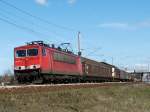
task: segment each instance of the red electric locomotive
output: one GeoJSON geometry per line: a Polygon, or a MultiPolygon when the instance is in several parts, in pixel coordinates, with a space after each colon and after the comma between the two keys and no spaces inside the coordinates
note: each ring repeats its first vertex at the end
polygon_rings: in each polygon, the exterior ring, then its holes
{"type": "Polygon", "coordinates": [[[76,55],[66,49],[63,49],[59,47],[57,48],[56,49],[54,45],[49,46],[51,45],[46,44],[42,41],[32,41],[34,42],[27,43],[27,45],[19,47],[14,48],[14,71],[16,79],[21,83],[28,82],[46,82],[44,81],[53,82],[77,82],[81,81],[86,82],[117,81],[130,81],[129,77],[126,77],[127,72],[121,72],[121,70],[114,66],[107,63],[101,62],[99,62],[76,55]]]}
{"type": "Polygon", "coordinates": [[[20,82],[30,82],[39,80],[42,81],[45,79],[45,80],[49,80],[53,81],[55,78],[55,81],[58,80],[60,81],[62,79],[63,82],[66,79],[74,79],[82,75],[82,67],[80,59],[80,56],[76,55],[71,52],[66,50],[62,50],[60,47],[56,48],[55,47],[54,45],[50,46],[51,45],[46,44],[42,41],[32,41],[34,42],[27,43],[27,45],[19,47],[16,47],[14,50],[14,70],[15,76],[19,83],[20,82]]]}

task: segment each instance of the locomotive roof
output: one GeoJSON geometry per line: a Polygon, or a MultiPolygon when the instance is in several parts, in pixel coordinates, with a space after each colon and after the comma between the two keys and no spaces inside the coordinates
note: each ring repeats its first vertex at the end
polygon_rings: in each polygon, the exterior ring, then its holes
{"type": "Polygon", "coordinates": [[[17,47],[16,48],[24,47],[29,46],[41,46],[54,49],[60,51],[71,54],[76,55],[71,51],[70,51],[67,49],[63,49],[59,46],[56,48],[54,44],[50,44],[52,45],[45,43],[43,42],[45,41],[34,41],[30,42],[27,42],[26,45],[17,47]]]}
{"type": "Polygon", "coordinates": [[[103,64],[110,65],[108,66],[116,67],[114,65],[104,62],[100,62],[103,64]]]}
{"type": "Polygon", "coordinates": [[[27,45],[38,45],[46,47],[50,47],[50,45],[45,43],[43,42],[45,41],[34,41],[30,42],[27,42],[27,45]]]}

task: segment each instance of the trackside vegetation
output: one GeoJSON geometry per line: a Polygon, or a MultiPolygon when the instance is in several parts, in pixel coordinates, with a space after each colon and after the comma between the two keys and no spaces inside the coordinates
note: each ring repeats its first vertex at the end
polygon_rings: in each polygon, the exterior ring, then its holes
{"type": "Polygon", "coordinates": [[[150,110],[150,85],[140,84],[135,84],[133,85],[120,85],[99,87],[89,88],[64,89],[58,90],[42,90],[33,89],[29,91],[25,90],[25,92],[21,91],[12,92],[2,91],[1,90],[0,97],[0,112],[149,112],[150,110]]]}

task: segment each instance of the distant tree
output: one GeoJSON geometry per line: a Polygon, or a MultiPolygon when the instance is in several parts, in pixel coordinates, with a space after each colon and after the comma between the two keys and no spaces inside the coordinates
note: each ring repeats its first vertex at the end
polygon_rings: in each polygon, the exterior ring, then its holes
{"type": "Polygon", "coordinates": [[[0,84],[2,81],[2,76],[0,76],[0,84]]]}
{"type": "Polygon", "coordinates": [[[12,76],[13,74],[11,70],[9,69],[5,71],[4,70],[4,75],[12,76]]]}
{"type": "Polygon", "coordinates": [[[1,82],[13,84],[14,80],[14,74],[10,71],[12,70],[7,69],[9,70],[6,70],[3,74],[1,78],[1,82]]]}

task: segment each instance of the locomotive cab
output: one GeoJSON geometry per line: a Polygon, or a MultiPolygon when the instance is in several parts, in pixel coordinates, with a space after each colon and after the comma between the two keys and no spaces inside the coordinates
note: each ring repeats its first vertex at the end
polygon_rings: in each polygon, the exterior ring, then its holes
{"type": "Polygon", "coordinates": [[[38,69],[40,68],[39,59],[39,48],[37,47],[19,47],[21,48],[16,48],[15,51],[15,70],[25,70],[34,69],[38,69]]]}
{"type": "Polygon", "coordinates": [[[23,82],[22,79],[28,80],[28,79],[32,80],[33,78],[40,77],[39,74],[41,70],[41,61],[40,61],[42,58],[42,54],[43,54],[45,50],[42,45],[41,47],[38,42],[38,44],[34,42],[35,43],[31,42],[33,43],[26,43],[28,44],[24,46],[16,47],[14,50],[14,72],[16,77],[18,81],[23,82]],[[26,77],[26,79],[24,78],[22,77],[26,77]]]}

